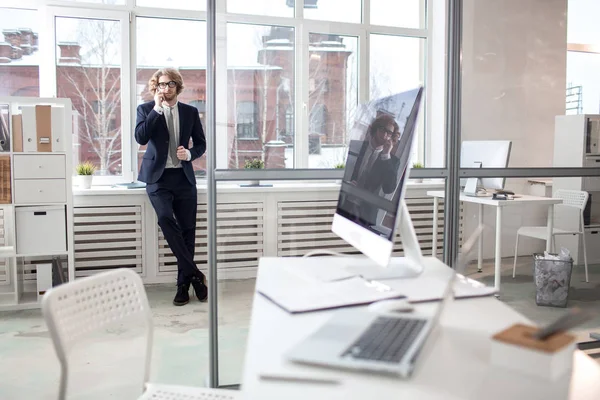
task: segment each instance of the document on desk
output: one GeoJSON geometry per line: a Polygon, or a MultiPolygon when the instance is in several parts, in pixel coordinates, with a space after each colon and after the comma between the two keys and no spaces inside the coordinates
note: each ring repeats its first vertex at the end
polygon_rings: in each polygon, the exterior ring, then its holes
{"type": "Polygon", "coordinates": [[[312,277],[297,268],[284,266],[264,266],[260,268],[271,269],[268,273],[263,272],[257,283],[257,291],[288,312],[293,313],[299,313],[345,307],[348,306],[368,304],[381,300],[404,297],[401,293],[382,283],[376,282],[369,282],[358,276],[349,277],[345,279],[326,282],[312,277]]]}

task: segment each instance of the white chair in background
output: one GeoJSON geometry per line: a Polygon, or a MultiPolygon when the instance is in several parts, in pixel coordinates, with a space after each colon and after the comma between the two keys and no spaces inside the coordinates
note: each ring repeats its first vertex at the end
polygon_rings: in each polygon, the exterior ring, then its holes
{"type": "MultiPolygon", "coordinates": [[[[585,236],[585,228],[583,214],[589,196],[588,192],[576,190],[565,190],[561,189],[556,191],[553,197],[560,198],[564,201],[559,206],[571,207],[579,210],[579,217],[578,230],[574,231],[570,231],[557,228],[553,228],[551,248],[555,253],[555,237],[559,235],[581,235],[581,240],[583,244],[583,253],[585,269],[585,278],[588,283],[588,271],[587,256],[585,236]]],[[[517,232],[515,250],[513,269],[513,279],[515,276],[516,264],[518,252],[519,237],[524,236],[547,240],[548,227],[544,226],[526,226],[520,228],[517,232]]]]}
{"type": "Polygon", "coordinates": [[[153,339],[153,326],[152,315],[143,283],[138,274],[128,269],[118,269],[84,278],[52,288],[44,296],[42,302],[43,315],[49,330],[61,367],[59,400],[64,400],[67,394],[68,384],[69,358],[74,345],[101,330],[120,322],[137,322],[143,325],[146,334],[144,375],[144,387],[140,389],[141,399],[198,400],[202,399],[221,400],[232,400],[242,397],[239,391],[156,384],[148,383],[153,339]]]}

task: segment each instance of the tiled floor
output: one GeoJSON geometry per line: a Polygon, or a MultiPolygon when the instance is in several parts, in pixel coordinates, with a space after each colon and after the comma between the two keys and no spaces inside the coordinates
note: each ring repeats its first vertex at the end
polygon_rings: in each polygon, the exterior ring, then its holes
{"type": "MultiPolygon", "coordinates": [[[[155,326],[151,380],[164,383],[204,386],[208,372],[208,305],[197,302],[181,307],[172,307],[173,285],[147,286],[148,295],[153,309],[155,326]]],[[[59,366],[39,310],[0,313],[0,399],[55,399],[59,373],[59,366]]],[[[135,327],[125,327],[105,333],[102,341],[92,340],[79,352],[82,356],[73,361],[78,365],[72,380],[83,393],[82,399],[128,398],[127,389],[137,391],[141,380],[135,364],[144,361],[135,356],[137,348],[142,349],[142,343],[134,337],[135,327]]],[[[220,382],[225,385],[239,383],[241,375],[254,288],[254,280],[222,281],[219,290],[219,352],[220,382]]],[[[540,323],[552,320],[562,313],[563,309],[536,306],[531,270],[531,257],[523,257],[520,261],[517,278],[511,278],[512,259],[505,259],[502,277],[502,291],[500,299],[535,322],[540,323]]],[[[573,273],[569,306],[597,309],[600,304],[600,266],[590,266],[590,283],[583,282],[583,268],[576,268],[573,273]]],[[[477,273],[474,266],[469,267],[468,275],[493,286],[493,263],[486,263],[482,273],[477,273]]],[[[581,328],[583,338],[590,330],[600,330],[600,315],[581,328]]]]}

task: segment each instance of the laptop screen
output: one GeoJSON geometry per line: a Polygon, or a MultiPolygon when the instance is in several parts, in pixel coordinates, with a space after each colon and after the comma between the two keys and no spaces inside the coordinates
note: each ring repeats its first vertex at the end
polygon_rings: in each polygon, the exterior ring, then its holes
{"type": "Polygon", "coordinates": [[[351,138],[336,213],[357,225],[386,239],[392,241],[400,203],[403,198],[414,139],[414,135],[423,87],[375,100],[363,106],[350,134],[351,138]]]}

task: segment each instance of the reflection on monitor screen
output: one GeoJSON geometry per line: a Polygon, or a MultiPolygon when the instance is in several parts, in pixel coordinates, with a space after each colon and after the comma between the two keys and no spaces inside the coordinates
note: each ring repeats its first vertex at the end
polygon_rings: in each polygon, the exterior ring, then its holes
{"type": "Polygon", "coordinates": [[[373,101],[361,108],[361,112],[351,132],[353,138],[350,142],[336,213],[334,217],[333,231],[363,253],[382,265],[387,264],[391,255],[398,213],[404,194],[415,130],[423,89],[419,88],[373,101]]]}

